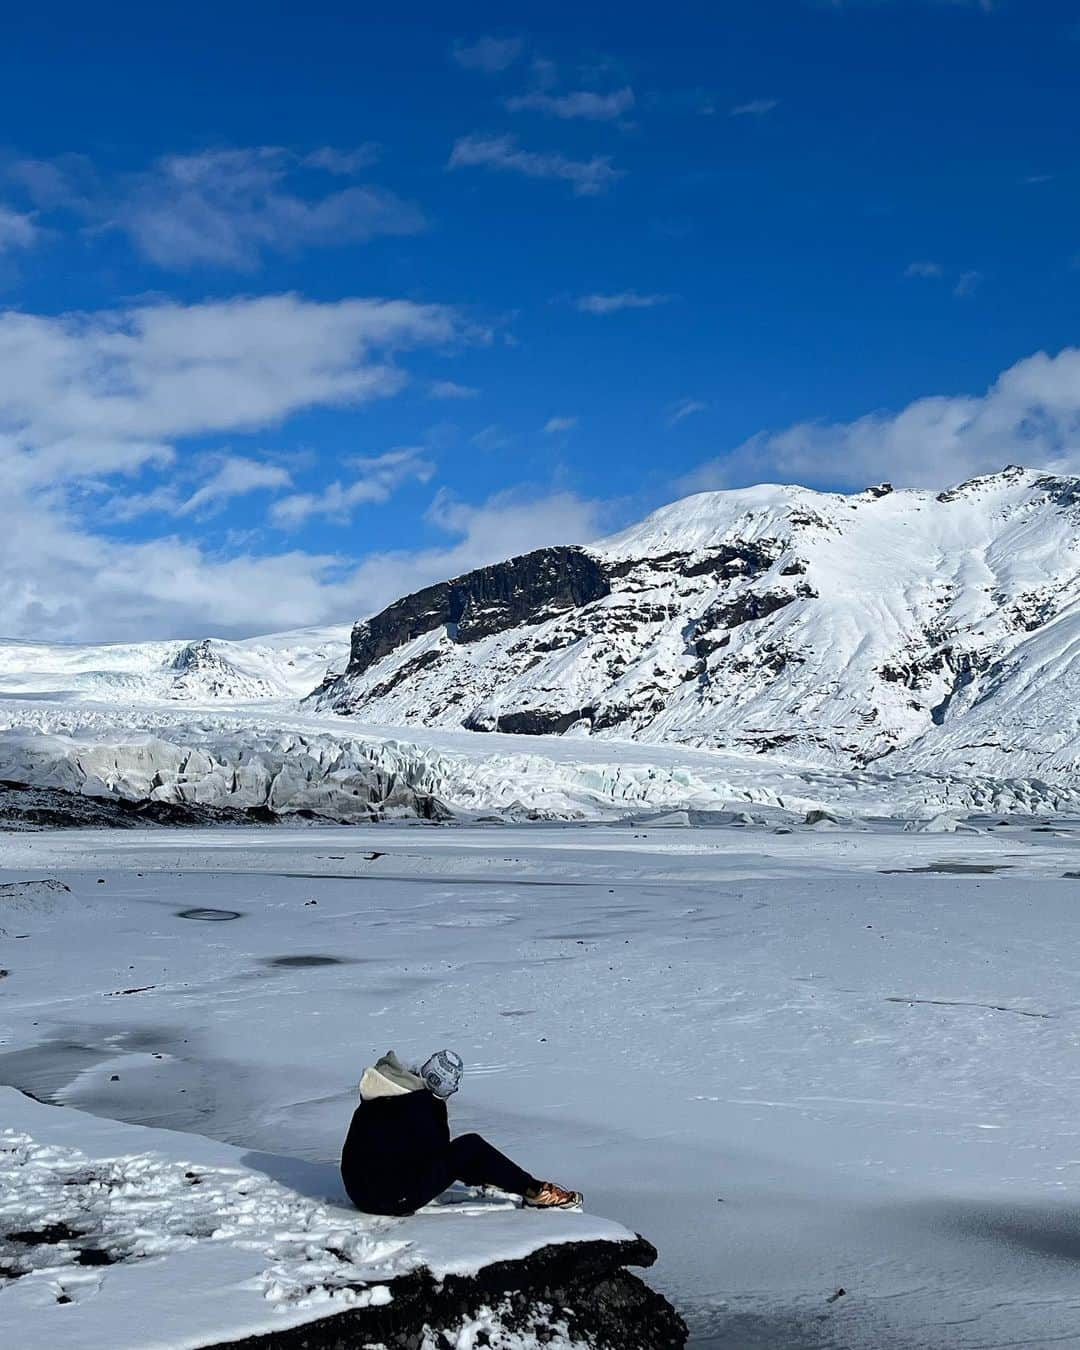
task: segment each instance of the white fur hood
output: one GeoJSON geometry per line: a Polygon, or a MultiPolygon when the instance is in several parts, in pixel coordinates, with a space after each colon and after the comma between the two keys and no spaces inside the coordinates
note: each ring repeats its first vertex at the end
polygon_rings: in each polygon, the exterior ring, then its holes
{"type": "Polygon", "coordinates": [[[373,1065],[365,1068],[359,1086],[361,1100],[366,1102],[381,1097],[400,1095],[419,1090],[427,1090],[422,1078],[403,1064],[393,1051],[389,1051],[373,1065]]]}

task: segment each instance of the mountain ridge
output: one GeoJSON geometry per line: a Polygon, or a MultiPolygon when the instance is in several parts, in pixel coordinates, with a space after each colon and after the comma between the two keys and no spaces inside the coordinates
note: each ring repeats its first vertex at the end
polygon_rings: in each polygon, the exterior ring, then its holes
{"type": "Polygon", "coordinates": [[[878,485],[852,495],[770,484],[687,497],[588,547],[542,549],[419,592],[463,596],[471,630],[464,634],[431,609],[418,627],[390,630],[413,596],[354,626],[350,664],[311,696],[317,708],[384,724],[608,736],[791,756],[806,764],[861,767],[885,756],[923,766],[938,753],[972,769],[1080,771],[1080,570],[1080,479],[1011,465],[940,492],[878,485]],[[543,585],[513,587],[542,556],[543,585]],[[590,585],[576,595],[569,581],[587,571],[590,585]],[[492,607],[490,591],[504,583],[511,591],[492,607]]]}

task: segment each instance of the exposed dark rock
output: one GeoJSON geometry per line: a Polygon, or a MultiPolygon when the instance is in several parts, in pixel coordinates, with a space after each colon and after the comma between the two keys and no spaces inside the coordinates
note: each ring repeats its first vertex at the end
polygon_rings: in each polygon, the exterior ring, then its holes
{"type": "Polygon", "coordinates": [[[759,736],[752,738],[746,738],[758,753],[766,753],[784,746],[798,740],[798,736],[794,733],[777,733],[770,735],[759,736]]]}
{"type": "Polygon", "coordinates": [[[794,602],[797,596],[790,593],[766,592],[743,594],[730,601],[722,600],[713,604],[702,618],[700,627],[704,629],[720,627],[731,629],[744,623],[762,619],[794,602]]]}
{"type": "Polygon", "coordinates": [[[113,1265],[119,1259],[117,1255],[98,1245],[83,1245],[88,1235],[74,1230],[64,1221],[44,1225],[38,1229],[0,1233],[0,1242],[14,1247],[14,1252],[5,1252],[5,1260],[0,1263],[0,1281],[19,1279],[34,1270],[34,1259],[30,1253],[33,1248],[44,1246],[60,1246],[73,1249],[74,1263],[81,1266],[98,1266],[113,1265]]]}
{"type": "Polygon", "coordinates": [[[730,663],[730,668],[733,672],[741,674],[753,670],[764,671],[774,676],[780,675],[789,665],[802,665],[806,658],[797,651],[778,643],[774,644],[765,643],[756,651],[746,656],[742,656],[730,663]]]}
{"type": "MultiPolygon", "coordinates": [[[[64,789],[42,787],[5,780],[0,782],[0,827],[11,829],[108,828],[170,827],[266,824],[302,820],[350,823],[363,813],[360,801],[350,802],[348,815],[336,816],[331,805],[322,811],[277,809],[265,804],[244,808],[229,808],[157,800],[92,797],[64,789]]],[[[449,808],[430,794],[413,790],[382,771],[374,771],[365,817],[375,821],[383,818],[386,806],[406,803],[417,818],[436,821],[450,818],[449,808]]]]}
{"type": "Polygon", "coordinates": [[[608,579],[617,579],[625,577],[637,571],[681,571],[689,554],[683,551],[674,551],[664,554],[660,554],[646,558],[635,557],[605,562],[604,567],[608,579]]]}
{"type": "Polygon", "coordinates": [[[1033,631],[1049,621],[1058,610],[1060,602],[1058,597],[1045,591],[1028,593],[1021,596],[1018,603],[1009,610],[1007,616],[1015,628],[1029,632],[1033,631]]]}
{"type": "Polygon", "coordinates": [[[1063,478],[1050,475],[1039,477],[1033,486],[1044,493],[1059,505],[1064,507],[1075,506],[1080,506],[1080,478],[1076,477],[1063,478]]]}
{"type": "Polygon", "coordinates": [[[726,580],[756,576],[767,570],[774,562],[782,546],[776,541],[767,540],[722,546],[706,556],[687,563],[680,569],[682,575],[688,577],[708,574],[726,580]]]}
{"type": "Polygon", "coordinates": [[[729,646],[731,640],[730,633],[726,632],[719,637],[699,636],[695,638],[693,648],[695,655],[701,660],[705,660],[716,651],[729,646]]]}
{"type": "Polygon", "coordinates": [[[383,1306],[351,1309],[304,1325],[216,1345],[211,1350],[356,1350],[361,1346],[408,1350],[420,1345],[426,1332],[434,1345],[457,1346],[457,1331],[483,1308],[493,1308],[507,1330],[534,1334],[539,1342],[553,1339],[553,1326],[564,1321],[572,1338],[585,1341],[599,1350],[681,1350],[687,1339],[687,1327],[669,1303],[624,1267],[652,1265],[657,1255],[651,1245],[639,1238],[622,1243],[586,1242],[546,1246],[524,1259],[491,1264],[471,1277],[451,1276],[440,1282],[424,1269],[388,1283],[393,1299],[383,1306]]]}
{"type": "Polygon", "coordinates": [[[396,687],[422,671],[437,663],[442,659],[442,654],[438,651],[430,650],[421,653],[413,660],[404,664],[385,681],[372,688],[368,697],[373,698],[381,697],[390,692],[396,687]]]}
{"type": "Polygon", "coordinates": [[[931,718],[935,725],[943,724],[951,703],[966,688],[986,669],[989,661],[979,653],[967,651],[957,652],[949,648],[943,653],[946,665],[952,676],[951,685],[940,702],[931,709],[931,718]]]}
{"type": "Polygon", "coordinates": [[[599,562],[579,547],[556,547],[537,550],[495,565],[476,570],[409,595],[354,628],[347,677],[360,675],[378,660],[417,637],[444,626],[453,640],[463,644],[524,624],[537,624],[556,614],[596,601],[610,593],[610,584],[599,562]]]}
{"type": "Polygon", "coordinates": [[[796,528],[815,528],[826,530],[830,528],[829,522],[817,512],[804,508],[791,511],[788,518],[791,525],[796,528]]]}
{"type": "Polygon", "coordinates": [[[46,892],[69,893],[71,888],[66,884],[55,878],[47,878],[22,881],[0,883],[0,900],[9,897],[18,897],[46,892]]]}
{"type": "Polygon", "coordinates": [[[215,669],[222,664],[219,657],[214,653],[211,641],[207,638],[203,640],[186,644],[175,656],[171,668],[179,674],[183,674],[208,668],[215,669]]]}
{"type": "Polygon", "coordinates": [[[40,1229],[14,1231],[3,1235],[8,1241],[24,1245],[56,1245],[77,1240],[84,1235],[74,1231],[64,1222],[43,1225],[40,1229]]]}
{"type": "Polygon", "coordinates": [[[1026,471],[1023,466],[1008,465],[1003,469],[993,473],[975,476],[950,489],[940,492],[936,498],[938,502],[947,503],[958,499],[996,480],[1013,482],[1022,477],[1026,471]]]}
{"type": "Polygon", "coordinates": [[[972,684],[978,676],[986,671],[989,665],[987,658],[978,652],[957,650],[949,645],[901,664],[886,665],[879,668],[878,673],[887,682],[900,683],[912,691],[925,688],[933,676],[948,675],[949,686],[942,699],[930,710],[933,724],[942,724],[952,702],[959,693],[972,684]]]}
{"type": "Polygon", "coordinates": [[[525,710],[499,715],[494,721],[474,716],[464,723],[466,729],[481,731],[496,731],[507,734],[530,735],[560,735],[581,719],[591,720],[596,710],[592,708],[561,712],[550,710],[525,710]]]}
{"type": "Polygon", "coordinates": [[[247,810],[231,810],[180,803],[91,797],[63,789],[41,787],[3,780],[0,784],[0,824],[7,828],[135,828],[149,825],[170,826],[233,824],[250,824],[254,820],[274,822],[281,818],[272,812],[268,814],[258,808],[247,810]]]}
{"type": "Polygon", "coordinates": [[[893,492],[893,485],[889,482],[884,482],[879,484],[871,486],[866,489],[866,494],[876,499],[889,495],[893,492]]]}

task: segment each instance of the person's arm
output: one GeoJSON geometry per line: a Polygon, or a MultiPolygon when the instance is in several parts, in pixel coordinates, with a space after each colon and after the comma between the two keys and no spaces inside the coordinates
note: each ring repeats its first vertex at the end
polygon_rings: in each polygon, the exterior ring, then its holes
{"type": "Polygon", "coordinates": [[[446,1102],[436,1097],[430,1091],[423,1094],[427,1099],[428,1113],[433,1141],[437,1147],[443,1148],[449,1145],[450,1139],[450,1133],[447,1108],[446,1102]]]}

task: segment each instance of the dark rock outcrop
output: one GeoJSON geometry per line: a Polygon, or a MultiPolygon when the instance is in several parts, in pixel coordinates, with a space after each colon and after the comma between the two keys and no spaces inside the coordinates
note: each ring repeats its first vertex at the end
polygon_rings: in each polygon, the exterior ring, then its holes
{"type": "Polygon", "coordinates": [[[582,719],[591,721],[596,711],[592,707],[563,712],[548,710],[526,710],[500,715],[496,720],[495,729],[502,733],[532,735],[560,735],[582,719]]]}
{"type": "Polygon", "coordinates": [[[229,824],[269,823],[279,819],[274,813],[256,808],[248,810],[230,810],[201,805],[159,801],[92,797],[68,790],[0,780],[0,826],[6,829],[129,828],[152,826],[199,826],[229,824]]]}
{"type": "Polygon", "coordinates": [[[574,547],[556,547],[537,550],[426,588],[400,600],[354,628],[346,677],[360,675],[377,661],[417,637],[444,626],[455,643],[468,643],[520,625],[538,624],[548,618],[607,596],[611,588],[602,566],[584,550],[574,547]]]}
{"type": "Polygon", "coordinates": [[[798,594],[770,592],[759,593],[747,592],[730,601],[724,600],[714,603],[700,619],[698,629],[703,632],[718,629],[732,629],[744,623],[760,620],[789,605],[799,598],[798,594]]]}
{"type": "Polygon", "coordinates": [[[386,801],[407,799],[416,818],[433,821],[447,820],[451,813],[441,801],[428,793],[416,792],[392,781],[392,776],[380,776],[387,784],[383,799],[373,799],[366,810],[361,802],[347,812],[335,810],[332,799],[320,811],[259,804],[243,808],[220,807],[190,802],[89,796],[71,790],[0,780],[0,828],[26,830],[77,828],[134,828],[151,826],[174,827],[269,824],[303,820],[353,824],[359,817],[374,821],[384,818],[386,801]]]}
{"type": "Polygon", "coordinates": [[[458,1345],[457,1332],[482,1309],[491,1309],[506,1330],[531,1333],[541,1342],[553,1340],[561,1323],[571,1338],[603,1350],[681,1350],[687,1339],[686,1325],[669,1303],[625,1267],[653,1265],[656,1249],[639,1236],[635,1241],[567,1243],[543,1247],[526,1258],[490,1264],[471,1277],[452,1276],[438,1282],[426,1269],[388,1283],[393,1301],[382,1306],[351,1309],[305,1325],[217,1345],[210,1350],[354,1350],[362,1345],[390,1350],[412,1350],[423,1343],[449,1347],[458,1345]]]}

